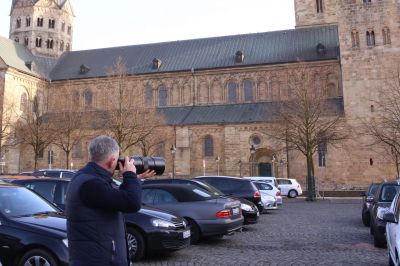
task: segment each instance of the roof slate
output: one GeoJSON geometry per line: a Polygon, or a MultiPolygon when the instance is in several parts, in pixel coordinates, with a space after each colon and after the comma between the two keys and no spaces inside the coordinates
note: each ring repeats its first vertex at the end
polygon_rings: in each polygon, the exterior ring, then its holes
{"type": "Polygon", "coordinates": [[[50,76],[52,80],[78,79],[100,77],[107,76],[107,67],[113,65],[116,59],[120,56],[124,59],[128,69],[128,74],[145,74],[182,71],[187,71],[203,69],[226,68],[242,66],[288,63],[302,61],[314,61],[334,59],[339,60],[340,56],[337,26],[325,26],[323,27],[304,28],[289,30],[208,38],[128,46],[68,52],[62,55],[50,76]],[[244,53],[244,63],[235,63],[235,53],[239,50],[244,53]],[[154,58],[159,58],[162,62],[160,69],[152,69],[152,62],[154,58]],[[86,65],[91,69],[82,75],[79,70],[81,65],[86,65]],[[321,44],[327,49],[322,53],[317,53],[317,44],[321,44]]]}

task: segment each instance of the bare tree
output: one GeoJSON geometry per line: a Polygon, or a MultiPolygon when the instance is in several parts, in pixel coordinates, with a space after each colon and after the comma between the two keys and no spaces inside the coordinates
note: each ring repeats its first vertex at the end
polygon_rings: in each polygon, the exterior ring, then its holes
{"type": "Polygon", "coordinates": [[[371,145],[378,145],[384,148],[385,154],[391,158],[396,168],[397,178],[400,178],[399,160],[400,158],[400,66],[398,66],[397,70],[389,73],[381,88],[378,89],[378,98],[371,107],[374,116],[370,119],[366,118],[362,119],[362,133],[368,136],[372,137],[371,145]]]}
{"type": "Polygon", "coordinates": [[[126,65],[121,57],[118,57],[112,67],[109,68],[107,72],[111,80],[111,85],[114,89],[114,93],[109,95],[110,108],[106,113],[104,126],[107,132],[115,138],[119,145],[122,153],[124,153],[130,148],[141,142],[142,143],[152,135],[156,134],[158,128],[165,125],[165,120],[163,116],[157,112],[156,108],[152,107],[146,107],[137,99],[141,99],[144,95],[139,91],[133,91],[128,88],[128,78],[126,65]]]}
{"type": "Polygon", "coordinates": [[[172,141],[172,137],[164,127],[159,127],[155,129],[154,129],[152,133],[146,137],[145,137],[139,141],[137,145],[140,149],[142,153],[143,156],[157,156],[161,153],[160,149],[165,149],[165,145],[168,143],[173,143],[172,141]]]}
{"type": "Polygon", "coordinates": [[[12,139],[12,131],[15,125],[15,122],[16,104],[11,102],[12,103],[6,103],[0,107],[0,121],[1,125],[0,132],[0,158],[4,158],[3,157],[8,147],[14,146],[14,142],[12,139]]]}
{"type": "Polygon", "coordinates": [[[30,146],[32,148],[34,155],[34,170],[37,170],[37,164],[38,160],[42,155],[45,148],[49,146],[52,142],[54,138],[51,125],[44,116],[38,101],[37,97],[34,96],[33,93],[27,91],[27,101],[22,105],[23,112],[16,123],[15,129],[16,135],[16,143],[20,145],[26,146],[30,146]]]}
{"type": "Polygon", "coordinates": [[[307,168],[307,180],[308,200],[315,200],[316,194],[315,187],[314,166],[313,155],[317,152],[320,145],[325,146],[329,144],[334,145],[347,137],[346,127],[344,121],[343,111],[332,101],[327,98],[326,85],[316,86],[312,69],[305,67],[300,68],[288,71],[288,99],[277,104],[274,113],[276,122],[272,128],[272,136],[291,148],[298,151],[305,156],[307,168]]]}

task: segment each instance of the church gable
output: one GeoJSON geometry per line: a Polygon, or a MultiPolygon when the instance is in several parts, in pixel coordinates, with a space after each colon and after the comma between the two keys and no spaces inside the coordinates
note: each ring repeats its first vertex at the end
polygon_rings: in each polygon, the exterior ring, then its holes
{"type": "Polygon", "coordinates": [[[57,2],[58,1],[50,0],[37,0],[35,4],[35,7],[42,7],[56,9],[60,9],[60,7],[57,2]]]}
{"type": "Polygon", "coordinates": [[[75,16],[73,11],[72,6],[69,0],[65,0],[67,1],[61,1],[63,2],[61,6],[60,4],[61,9],[68,13],[69,14],[73,16],[75,16]]]}

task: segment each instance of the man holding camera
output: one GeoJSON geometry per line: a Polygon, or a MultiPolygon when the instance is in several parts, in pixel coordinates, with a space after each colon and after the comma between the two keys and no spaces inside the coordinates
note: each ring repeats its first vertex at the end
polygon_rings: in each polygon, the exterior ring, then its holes
{"type": "MultiPolygon", "coordinates": [[[[107,136],[100,136],[93,139],[89,145],[89,163],[77,172],[70,182],[66,198],[67,233],[68,239],[70,262],[70,266],[97,265],[129,265],[124,221],[122,212],[137,212],[141,206],[141,188],[139,180],[136,174],[136,169],[133,159],[125,158],[124,164],[118,162],[119,154],[119,146],[115,140],[107,136]],[[112,177],[116,168],[119,163],[119,170],[123,177],[123,181],[118,190],[112,187],[112,177]]],[[[154,175],[154,173],[141,175],[142,178],[154,175]]]]}

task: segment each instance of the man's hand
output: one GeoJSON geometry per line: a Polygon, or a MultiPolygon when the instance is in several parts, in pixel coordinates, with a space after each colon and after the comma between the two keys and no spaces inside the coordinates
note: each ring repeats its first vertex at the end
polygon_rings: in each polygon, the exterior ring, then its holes
{"type": "Polygon", "coordinates": [[[145,170],[147,171],[143,173],[138,175],[138,178],[143,179],[144,179],[155,176],[156,174],[157,173],[153,170],[145,170]]]}
{"type": "Polygon", "coordinates": [[[120,172],[122,175],[126,172],[128,172],[128,171],[136,173],[136,168],[134,164],[134,159],[132,159],[127,156],[125,157],[125,161],[123,165],[122,164],[121,162],[118,162],[119,166],[120,172]]]}

